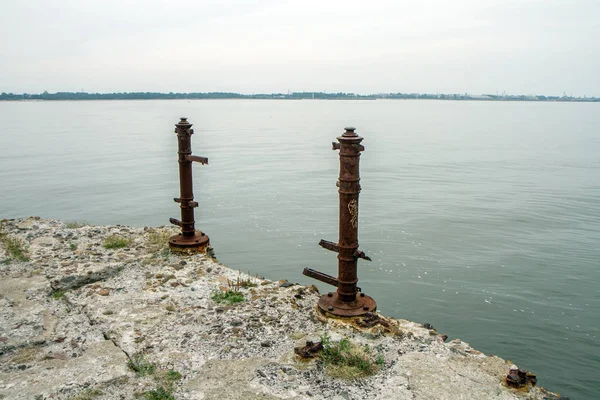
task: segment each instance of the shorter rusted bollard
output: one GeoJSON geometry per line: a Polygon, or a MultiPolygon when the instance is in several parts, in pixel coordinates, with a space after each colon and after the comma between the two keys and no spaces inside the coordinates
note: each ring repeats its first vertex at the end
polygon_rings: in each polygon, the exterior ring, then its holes
{"type": "Polygon", "coordinates": [[[198,207],[198,203],[194,201],[193,191],[192,170],[192,162],[199,162],[202,164],[208,164],[208,159],[204,157],[200,157],[192,155],[191,146],[191,136],[193,133],[192,125],[183,116],[180,121],[176,126],[175,132],[178,138],[178,154],[180,185],[180,198],[174,198],[175,202],[180,203],[181,213],[181,221],[174,218],[170,218],[170,222],[181,227],[182,233],[170,237],[169,242],[170,248],[175,251],[198,252],[205,251],[209,243],[209,238],[203,232],[195,230],[194,208],[198,207]]]}
{"type": "Polygon", "coordinates": [[[320,298],[318,306],[323,313],[328,313],[336,316],[347,317],[360,316],[376,310],[376,304],[373,298],[364,294],[357,286],[357,259],[360,258],[371,261],[362,251],[358,250],[358,199],[360,190],[359,165],[360,152],[365,149],[360,143],[363,139],[354,132],[355,128],[350,127],[345,129],[344,135],[337,137],[339,143],[333,142],[333,150],[340,150],[340,175],[337,183],[339,195],[339,242],[336,244],[332,242],[321,240],[319,246],[338,253],[338,274],[337,278],[309,268],[304,269],[303,274],[337,287],[337,291],[328,293],[320,298]]]}

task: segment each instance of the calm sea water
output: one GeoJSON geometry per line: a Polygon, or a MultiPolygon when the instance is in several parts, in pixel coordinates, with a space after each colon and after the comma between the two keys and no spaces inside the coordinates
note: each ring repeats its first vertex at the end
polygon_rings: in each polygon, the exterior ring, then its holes
{"type": "Polygon", "coordinates": [[[174,125],[182,115],[194,124],[193,153],[210,158],[209,166],[194,165],[195,195],[201,205],[197,212],[198,227],[209,235],[219,260],[232,268],[275,279],[284,278],[306,284],[315,283],[301,274],[304,266],[337,275],[336,255],[316,245],[321,238],[337,242],[337,191],[338,157],[330,145],[348,124],[356,126],[366,148],[361,158],[360,245],[373,261],[359,261],[360,286],[375,297],[382,313],[434,325],[440,332],[463,339],[484,352],[496,354],[538,374],[540,384],[575,399],[600,398],[600,104],[419,101],[269,101],[236,100],[202,101],[0,102],[0,217],[26,217],[32,215],[101,224],[164,225],[180,211],[171,198],[179,196],[174,125]]]}

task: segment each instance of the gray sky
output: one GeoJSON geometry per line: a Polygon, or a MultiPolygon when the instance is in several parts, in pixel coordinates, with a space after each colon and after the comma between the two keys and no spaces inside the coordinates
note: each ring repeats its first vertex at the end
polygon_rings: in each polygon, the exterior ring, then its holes
{"type": "Polygon", "coordinates": [[[0,0],[0,91],[23,93],[70,91],[104,92],[123,91],[202,92],[208,91],[263,92],[315,91],[371,93],[386,92],[492,93],[574,95],[600,96],[600,0],[277,0],[93,0],[0,0]]]}

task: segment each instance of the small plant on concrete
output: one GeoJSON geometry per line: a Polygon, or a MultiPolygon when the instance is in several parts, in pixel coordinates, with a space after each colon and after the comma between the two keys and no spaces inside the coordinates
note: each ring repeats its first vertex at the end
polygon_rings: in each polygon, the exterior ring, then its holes
{"type": "Polygon", "coordinates": [[[360,346],[345,338],[336,343],[331,342],[331,338],[325,333],[321,338],[323,349],[319,356],[325,367],[327,373],[331,376],[346,379],[354,379],[369,376],[375,374],[384,363],[383,356],[379,355],[375,358],[372,354],[370,347],[368,345],[360,346]]]}
{"type": "Polygon", "coordinates": [[[208,246],[206,250],[206,255],[210,258],[211,258],[216,261],[217,260],[215,252],[213,247],[208,246]]]}
{"type": "Polygon", "coordinates": [[[55,290],[51,295],[53,299],[58,300],[63,298],[66,292],[67,291],[63,290],[59,289],[60,290],[55,290]]]}
{"type": "Polygon", "coordinates": [[[171,253],[170,249],[166,248],[167,249],[163,249],[160,253],[160,256],[166,261],[168,260],[172,253],[171,253]]]}
{"type": "Polygon", "coordinates": [[[91,400],[95,398],[104,394],[101,390],[94,388],[90,389],[87,389],[80,392],[74,397],[73,396],[72,400],[91,400]]]}
{"type": "Polygon", "coordinates": [[[147,361],[143,353],[136,353],[129,358],[128,365],[129,368],[136,372],[136,375],[139,377],[153,374],[155,370],[155,365],[147,361]]]}
{"type": "Polygon", "coordinates": [[[175,400],[174,396],[172,395],[170,390],[167,389],[160,385],[157,389],[149,391],[144,393],[144,399],[149,400],[175,400]]]}
{"type": "Polygon", "coordinates": [[[147,239],[146,246],[150,252],[160,252],[161,250],[168,249],[168,242],[170,237],[172,233],[165,231],[160,231],[152,230],[149,234],[147,239]]]}
{"type": "Polygon", "coordinates": [[[169,370],[166,375],[166,379],[171,382],[174,382],[182,378],[182,375],[178,372],[173,370],[169,370]]]}
{"type": "Polygon", "coordinates": [[[103,245],[106,249],[116,249],[123,248],[128,246],[132,243],[132,239],[131,238],[127,238],[117,235],[112,235],[110,236],[109,236],[104,240],[103,245]]]}
{"type": "Polygon", "coordinates": [[[236,279],[237,280],[229,280],[228,278],[228,285],[230,289],[237,292],[241,288],[245,288],[245,289],[258,286],[257,285],[257,284],[253,279],[249,277],[245,279],[241,278],[241,274],[238,270],[238,275],[236,279]]]}
{"type": "Polygon", "coordinates": [[[78,245],[76,243],[70,242],[69,243],[69,247],[71,251],[73,251],[77,250],[78,245]]]}
{"type": "Polygon", "coordinates": [[[212,300],[218,303],[225,303],[231,305],[237,303],[242,302],[246,299],[242,293],[235,291],[229,290],[225,292],[218,291],[214,292],[212,296],[212,300]]]}
{"type": "Polygon", "coordinates": [[[72,229],[75,229],[90,225],[88,222],[82,221],[69,221],[65,223],[66,228],[72,229]]]}
{"type": "Polygon", "coordinates": [[[178,372],[173,370],[166,372],[164,370],[159,372],[155,375],[155,379],[158,385],[158,387],[154,390],[148,391],[143,393],[144,398],[148,400],[174,400],[174,396],[172,394],[174,387],[175,382],[181,379],[182,375],[178,372]]]}
{"type": "Polygon", "coordinates": [[[0,226],[0,243],[5,247],[6,253],[8,256],[8,260],[6,260],[2,263],[8,264],[11,260],[20,261],[29,261],[27,254],[27,245],[22,239],[8,235],[4,230],[1,224],[0,226]]]}

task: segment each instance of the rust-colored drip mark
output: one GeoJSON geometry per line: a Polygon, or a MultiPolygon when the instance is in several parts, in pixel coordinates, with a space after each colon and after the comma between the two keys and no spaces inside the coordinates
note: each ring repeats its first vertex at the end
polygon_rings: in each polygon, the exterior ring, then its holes
{"type": "Polygon", "coordinates": [[[357,286],[357,260],[360,258],[371,261],[362,251],[358,250],[358,202],[360,189],[359,164],[360,153],[365,148],[360,144],[363,139],[355,133],[355,128],[351,127],[345,129],[344,135],[337,137],[338,142],[333,142],[333,150],[340,150],[340,175],[337,183],[339,195],[339,240],[337,244],[323,240],[318,244],[327,249],[338,253],[338,277],[336,278],[305,267],[303,274],[337,287],[337,291],[328,293],[320,298],[318,306],[322,312],[338,316],[349,317],[363,315],[376,310],[376,304],[373,298],[362,293],[357,286]]]}
{"type": "Polygon", "coordinates": [[[178,138],[178,154],[180,186],[180,197],[173,200],[180,204],[181,212],[181,221],[170,217],[170,222],[181,227],[182,233],[172,236],[169,240],[169,245],[172,250],[179,251],[200,252],[205,250],[209,243],[209,238],[203,232],[195,230],[194,208],[198,207],[198,203],[194,201],[193,191],[192,168],[192,162],[199,162],[202,164],[208,164],[207,158],[192,155],[191,146],[191,136],[193,133],[192,125],[183,116],[176,125],[175,132],[178,138]]]}

